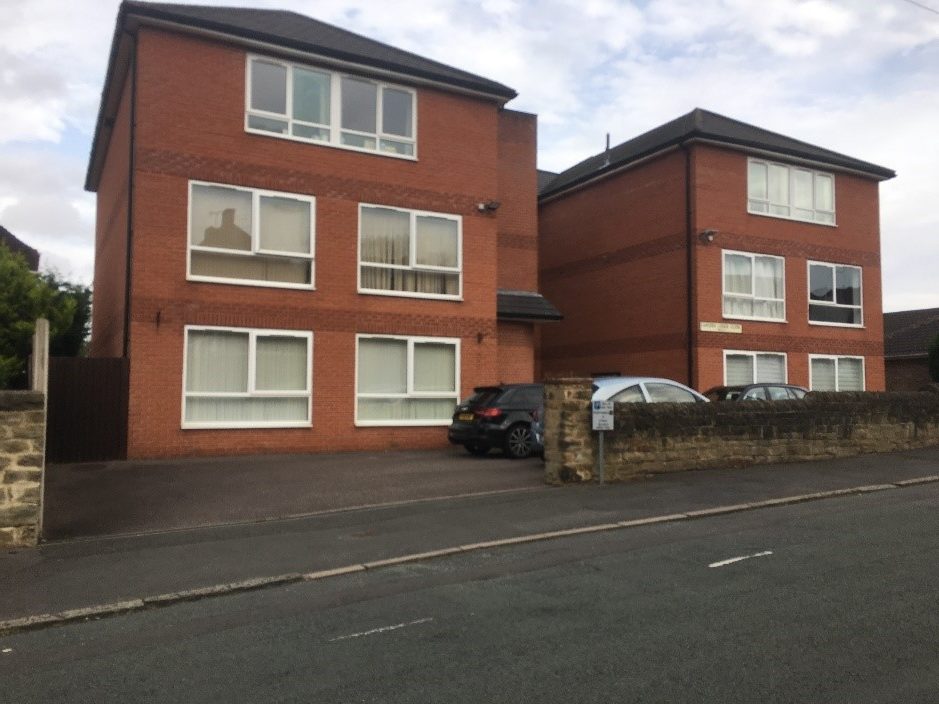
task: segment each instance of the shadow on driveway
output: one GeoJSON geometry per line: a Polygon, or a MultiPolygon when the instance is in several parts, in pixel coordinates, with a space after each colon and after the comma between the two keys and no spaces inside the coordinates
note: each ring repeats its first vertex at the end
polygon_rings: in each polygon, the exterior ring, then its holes
{"type": "Polygon", "coordinates": [[[156,531],[272,519],[373,505],[477,493],[543,488],[543,466],[540,459],[513,461],[496,454],[481,458],[469,456],[461,448],[425,451],[247,456],[52,465],[46,471],[44,538],[50,540],[156,531]]]}

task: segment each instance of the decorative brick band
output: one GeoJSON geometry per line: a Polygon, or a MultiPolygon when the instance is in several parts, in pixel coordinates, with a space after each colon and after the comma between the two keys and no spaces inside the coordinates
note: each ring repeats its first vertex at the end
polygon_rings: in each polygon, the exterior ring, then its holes
{"type": "Polygon", "coordinates": [[[580,275],[633,261],[651,257],[685,248],[685,235],[680,233],[662,237],[586,258],[569,262],[562,265],[541,271],[541,280],[548,280],[580,275]]]}
{"type": "Polygon", "coordinates": [[[768,254],[786,257],[796,256],[808,259],[864,266],[880,266],[880,254],[872,251],[828,247],[821,245],[809,244],[788,240],[781,240],[730,232],[720,231],[718,244],[725,249],[734,249],[762,254],[768,254]]]}

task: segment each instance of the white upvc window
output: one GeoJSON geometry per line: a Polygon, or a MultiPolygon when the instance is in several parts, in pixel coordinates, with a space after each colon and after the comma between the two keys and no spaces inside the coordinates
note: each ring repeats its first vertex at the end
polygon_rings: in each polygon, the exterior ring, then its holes
{"type": "Polygon", "coordinates": [[[187,276],[188,280],[268,287],[314,289],[315,199],[311,196],[195,181],[189,181],[189,210],[187,276]]]}
{"type": "Polygon", "coordinates": [[[356,400],[355,423],[359,426],[444,426],[449,424],[458,400],[460,385],[460,338],[441,338],[359,334],[356,338],[356,400]]]}
{"type": "Polygon", "coordinates": [[[358,289],[359,293],[454,300],[461,300],[462,270],[462,220],[461,216],[373,205],[359,204],[359,270],[358,289]]]}
{"type": "Polygon", "coordinates": [[[282,428],[311,426],[312,352],[313,332],[204,326],[186,326],[184,336],[182,424],[183,429],[210,428],[282,428]]]}
{"type": "Polygon", "coordinates": [[[810,369],[810,389],[814,391],[864,391],[866,386],[864,357],[857,356],[809,355],[810,369]]]}
{"type": "Polygon", "coordinates": [[[835,180],[833,174],[811,170],[803,167],[750,158],[748,162],[748,212],[835,226],[835,180]]]}
{"type": "Polygon", "coordinates": [[[727,318],[784,322],[786,317],[785,302],[785,261],[783,257],[724,250],[722,260],[723,300],[722,304],[723,316],[727,318]]]}
{"type": "Polygon", "coordinates": [[[730,350],[724,350],[724,385],[729,386],[736,386],[757,383],[788,383],[788,376],[787,357],[786,353],[730,350]]]}
{"type": "Polygon", "coordinates": [[[808,319],[811,324],[850,327],[863,327],[862,278],[862,268],[857,266],[808,261],[808,290],[809,306],[808,319]]]}
{"type": "Polygon", "coordinates": [[[416,159],[416,92],[412,89],[364,78],[258,56],[248,55],[246,71],[246,103],[245,128],[248,132],[408,159],[416,159]]]}

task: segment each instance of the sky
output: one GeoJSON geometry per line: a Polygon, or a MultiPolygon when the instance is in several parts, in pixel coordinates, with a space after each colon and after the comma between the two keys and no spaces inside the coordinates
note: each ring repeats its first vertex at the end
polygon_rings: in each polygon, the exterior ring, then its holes
{"type": "MultiPolygon", "coordinates": [[[[507,84],[520,94],[508,107],[539,114],[539,168],[560,171],[603,149],[607,132],[615,145],[695,108],[703,108],[896,170],[897,178],[880,184],[884,306],[886,311],[939,306],[939,46],[939,0],[334,0],[203,0],[199,3],[290,9],[507,84]]],[[[118,4],[117,0],[0,0],[0,224],[41,251],[44,265],[71,279],[91,283],[94,253],[95,196],[82,188],[118,4]]]]}

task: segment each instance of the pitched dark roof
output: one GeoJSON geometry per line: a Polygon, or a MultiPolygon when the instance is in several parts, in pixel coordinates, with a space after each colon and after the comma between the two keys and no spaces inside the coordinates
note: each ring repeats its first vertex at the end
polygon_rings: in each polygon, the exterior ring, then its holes
{"type": "Polygon", "coordinates": [[[497,290],[497,317],[504,320],[557,321],[563,319],[561,313],[548,301],[540,294],[533,292],[509,290],[497,290]]]}
{"type": "Polygon", "coordinates": [[[925,356],[929,345],[939,334],[939,308],[924,309],[889,313],[884,313],[884,340],[886,357],[925,356]]]}
{"type": "Polygon", "coordinates": [[[39,266],[40,254],[37,250],[31,247],[17,238],[4,227],[0,225],[0,242],[13,252],[21,254],[25,259],[29,267],[33,271],[38,271],[39,266]]]}
{"type": "Polygon", "coordinates": [[[539,196],[546,197],[665,149],[692,139],[703,139],[742,148],[770,152],[786,157],[799,158],[860,172],[881,180],[892,178],[896,175],[892,170],[850,157],[702,109],[697,108],[688,113],[632,139],[591,157],[560,173],[539,196]]]}
{"type": "Polygon", "coordinates": [[[258,40],[289,48],[423,78],[508,99],[516,97],[517,93],[505,85],[357,34],[292,11],[143,2],[125,0],[121,8],[134,15],[185,24],[190,26],[222,32],[247,39],[258,40]]]}
{"type": "Polygon", "coordinates": [[[545,190],[550,183],[558,176],[558,173],[539,169],[537,171],[537,188],[539,193],[545,190]]]}

